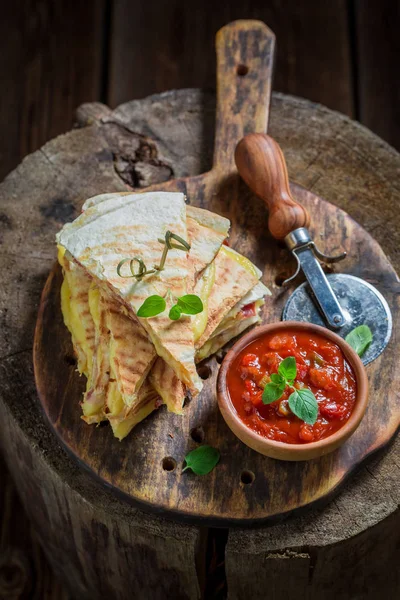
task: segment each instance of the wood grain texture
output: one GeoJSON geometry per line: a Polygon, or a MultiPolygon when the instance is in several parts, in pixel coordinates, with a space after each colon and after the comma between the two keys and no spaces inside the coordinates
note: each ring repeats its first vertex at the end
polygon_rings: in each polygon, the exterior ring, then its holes
{"type": "MultiPolygon", "coordinates": [[[[66,459],[57,447],[49,453],[52,440],[42,423],[35,428],[42,430],[43,442],[39,448],[12,426],[8,409],[2,403],[0,415],[4,430],[2,434],[2,449],[9,466],[13,464],[13,475],[20,495],[26,500],[25,508],[29,518],[35,525],[36,535],[57,575],[63,579],[74,598],[81,600],[119,599],[136,598],[143,600],[176,598],[180,600],[198,600],[200,593],[196,565],[196,556],[203,543],[200,530],[152,518],[122,504],[94,484],[85,473],[66,463],[68,474],[68,482],[60,476],[59,466],[66,459]]],[[[20,376],[21,369],[31,370],[31,357],[29,352],[20,354],[16,365],[8,360],[1,362],[2,377],[7,373],[12,379],[12,387],[26,407],[32,402],[36,403],[34,387],[28,386],[20,376]]],[[[61,593],[56,598],[64,599],[61,593]]],[[[37,599],[47,598],[45,594],[37,599]]]]}
{"type": "MultiPolygon", "coordinates": [[[[20,476],[16,484],[25,506],[35,506],[30,516],[46,535],[43,544],[54,544],[58,551],[48,553],[53,565],[66,580],[71,570],[76,574],[71,583],[77,591],[120,581],[116,571],[105,568],[93,578],[91,569],[88,581],[76,567],[77,556],[84,557],[86,568],[101,557],[108,537],[93,532],[90,543],[79,533],[64,550],[58,531],[71,531],[70,513],[74,513],[73,530],[78,530],[88,511],[112,539],[120,534],[110,527],[107,513],[131,529],[131,540],[135,541],[135,526],[156,528],[160,537],[172,536],[185,542],[187,557],[180,568],[192,582],[193,562],[197,546],[196,536],[190,540],[176,524],[162,522],[120,502],[107,490],[103,490],[68,458],[44,424],[35,390],[31,361],[33,330],[43,284],[54,262],[54,235],[66,220],[73,218],[85,198],[105,190],[124,191],[127,187],[114,170],[117,151],[111,152],[104,133],[112,123],[121,133],[120,153],[126,145],[125,132],[130,133],[134,145],[141,136],[152,135],[159,158],[169,164],[176,175],[199,174],[211,166],[215,97],[195,90],[168,93],[123,105],[101,120],[53,141],[27,159],[0,187],[0,201],[9,226],[2,230],[3,245],[0,250],[3,285],[0,289],[1,330],[0,347],[1,446],[7,453],[7,462],[20,476]],[[61,514],[54,495],[60,485],[68,506],[61,514]],[[28,245],[32,252],[23,263],[18,259],[28,245]],[[21,217],[24,207],[29,211],[29,223],[21,217]],[[167,127],[168,115],[174,120],[175,128],[167,127]],[[98,549],[97,559],[93,553],[94,544],[98,549]]],[[[400,163],[398,154],[367,130],[337,114],[303,100],[274,94],[269,132],[280,143],[288,160],[289,177],[310,188],[349,211],[377,237],[396,267],[400,269],[400,232],[391,219],[392,207],[400,198],[395,176],[400,163]]],[[[283,557],[286,577],[301,585],[306,578],[303,570],[295,580],[289,554],[308,545],[315,558],[326,549],[332,558],[343,556],[341,548],[361,534],[369,535],[369,530],[386,531],[385,518],[392,516],[393,545],[387,548],[399,560],[395,544],[398,522],[400,444],[397,438],[389,450],[370,461],[344,488],[341,494],[323,510],[315,510],[284,523],[248,532],[230,531],[226,550],[228,585],[232,594],[235,583],[232,571],[241,572],[244,558],[263,561],[270,550],[283,557]]],[[[364,589],[361,581],[356,578],[358,559],[372,560],[375,554],[371,546],[354,544],[346,576],[356,581],[352,589],[361,597],[364,589]]],[[[400,590],[396,581],[388,576],[384,590],[393,596],[400,590]]],[[[136,584],[133,580],[124,597],[129,597],[136,584]]],[[[280,249],[279,260],[286,256],[286,250],[280,249]]],[[[390,558],[383,547],[382,560],[390,558]]],[[[192,587],[189,598],[198,598],[192,587]]],[[[80,114],[94,114],[87,107],[80,114]]]]}
{"type": "Polygon", "coordinates": [[[0,127],[2,139],[0,146],[0,180],[18,164],[25,155],[37,149],[50,139],[70,129],[73,123],[72,116],[75,109],[80,103],[98,99],[101,89],[104,0],[89,0],[82,2],[75,0],[40,0],[17,0],[13,2],[3,3],[0,23],[0,37],[2,41],[2,51],[0,55],[0,78],[3,91],[0,98],[0,127]]]}
{"type": "MultiPolygon", "coordinates": [[[[25,155],[39,148],[49,139],[70,129],[73,123],[73,112],[76,106],[86,100],[95,100],[101,92],[101,78],[103,35],[103,0],[88,0],[82,3],[75,1],[17,0],[1,3],[0,34],[1,43],[0,62],[0,78],[2,92],[0,96],[0,181],[16,167],[25,155]]],[[[2,514],[3,542],[0,554],[2,558],[0,592],[0,598],[12,598],[63,599],[67,597],[45,558],[17,499],[10,475],[2,470],[1,493],[7,494],[8,510],[2,514]],[[14,558],[18,561],[15,573],[17,578],[10,581],[5,577],[14,577],[12,570],[14,558]],[[15,586],[23,584],[23,588],[19,592],[15,586]]],[[[0,208],[0,243],[7,229],[13,225],[0,208]]]]}
{"type": "Polygon", "coordinates": [[[15,598],[22,600],[36,599],[51,600],[68,600],[69,596],[50,568],[26,514],[18,497],[14,484],[2,458],[0,456],[0,598],[7,600],[15,598]]]}
{"type": "Polygon", "coordinates": [[[279,41],[274,82],[274,89],[284,92],[302,96],[321,103],[351,116],[354,112],[353,105],[352,72],[347,1],[341,0],[297,2],[292,0],[283,3],[279,0],[244,0],[240,2],[216,2],[209,0],[191,2],[190,6],[182,0],[150,0],[146,2],[132,2],[128,0],[120,0],[113,5],[109,89],[108,103],[113,107],[132,98],[138,98],[167,89],[192,87],[215,88],[215,68],[214,39],[217,31],[227,23],[236,19],[256,19],[264,21],[275,33],[279,41]]]}
{"type": "MultiPolygon", "coordinates": [[[[348,510],[348,501],[342,502],[343,494],[323,511],[313,511],[313,534],[310,525],[311,519],[298,518],[286,525],[249,532],[231,531],[225,551],[225,561],[226,575],[229,582],[229,600],[240,600],[246,596],[259,600],[265,597],[265,588],[273,600],[296,597],[302,600],[353,600],[357,598],[372,600],[384,597],[397,597],[400,587],[400,577],[398,567],[399,548],[398,512],[383,520],[378,527],[373,527],[353,536],[347,530],[349,521],[357,516],[362,518],[362,508],[356,503],[364,500],[352,493],[354,509],[348,510]],[[303,528],[306,524],[308,530],[305,536],[303,528]],[[255,571],[260,575],[254,578],[255,571]],[[327,528],[323,534],[321,528],[327,528]]],[[[375,499],[371,507],[372,511],[379,510],[380,485],[383,481],[378,478],[373,497],[370,490],[364,498],[375,499]]],[[[393,468],[397,477],[399,473],[399,465],[394,461],[393,468]]],[[[362,475],[356,483],[362,487],[362,475]]]]}
{"type": "MultiPolygon", "coordinates": [[[[176,578],[176,567],[169,571],[162,555],[178,551],[162,541],[173,539],[185,550],[177,572],[190,598],[198,598],[195,561],[199,546],[198,529],[167,522],[133,509],[101,488],[68,457],[44,423],[34,387],[31,357],[33,330],[42,288],[54,261],[54,235],[64,222],[73,218],[85,198],[105,190],[122,191],[129,187],[115,169],[119,156],[125,153],[129,135],[133,146],[150,137],[157,157],[133,155],[128,166],[135,178],[137,161],[150,165],[156,159],[168,165],[176,177],[199,174],[211,167],[215,97],[194,89],[167,93],[123,105],[100,121],[56,139],[26,159],[0,187],[0,201],[2,213],[0,260],[2,283],[0,290],[0,393],[1,443],[9,466],[15,470],[18,490],[41,537],[54,567],[74,587],[77,597],[97,598],[106,589],[110,598],[149,597],[156,584],[153,575],[167,579],[160,596],[176,578]],[[157,541],[161,544],[148,576],[131,571],[132,564],[154,555],[153,548],[157,541]],[[109,142],[106,133],[112,129],[114,136],[109,142]]],[[[332,584],[339,585],[337,571],[322,570],[324,561],[341,566],[342,589],[348,586],[352,597],[363,598],[366,592],[364,576],[369,562],[378,559],[374,550],[374,535],[388,536],[388,544],[377,545],[382,561],[398,561],[400,441],[396,438],[389,450],[371,459],[324,510],[313,510],[283,523],[249,532],[230,530],[226,549],[228,588],[233,595],[238,575],[245,572],[244,563],[261,566],[271,552],[281,561],[282,579],[303,595],[318,585],[315,577],[308,583],[317,564],[324,586],[312,598],[323,598],[332,584]],[[308,572],[292,564],[298,553],[310,556],[308,572]]],[[[399,155],[366,129],[335,113],[302,99],[274,94],[269,132],[280,142],[288,161],[289,177],[346,210],[373,234],[398,270],[400,266],[400,230],[392,218],[393,207],[400,199],[396,175],[400,166],[399,155]]],[[[399,593],[399,583],[392,569],[384,580],[382,568],[380,593],[395,598],[399,593]]],[[[256,600],[265,597],[265,586],[255,594],[249,580],[246,594],[256,600]]]]}
{"type": "Polygon", "coordinates": [[[360,0],[356,0],[354,4],[354,28],[357,70],[357,82],[359,110],[357,118],[364,124],[386,140],[396,148],[400,148],[400,89],[399,78],[392,73],[398,73],[398,58],[400,54],[400,38],[398,34],[400,26],[400,3],[396,0],[384,0],[380,2],[364,2],[360,0]]]}

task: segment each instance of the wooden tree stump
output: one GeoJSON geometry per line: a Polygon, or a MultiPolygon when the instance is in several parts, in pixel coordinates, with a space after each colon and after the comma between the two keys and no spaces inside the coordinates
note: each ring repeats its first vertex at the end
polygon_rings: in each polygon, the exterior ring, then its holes
{"type": "MultiPolygon", "coordinates": [[[[220,597],[226,584],[229,599],[288,598],[310,599],[395,597],[400,593],[399,564],[399,492],[400,440],[368,462],[328,506],[264,529],[218,531],[185,525],[143,513],[117,499],[68,458],[46,426],[38,404],[32,372],[32,339],[41,290],[55,258],[54,236],[62,224],[75,218],[85,198],[106,191],[123,191],[205,171],[211,166],[215,103],[214,97],[196,90],[180,90],[128,103],[113,111],[100,104],[83,105],[77,111],[78,128],[55,139],[25,159],[0,187],[0,260],[2,280],[0,291],[0,408],[2,449],[25,507],[35,527],[49,561],[78,599],[95,598],[188,599],[220,597]],[[225,556],[225,570],[214,565],[225,556]]],[[[346,210],[377,239],[396,267],[400,269],[400,233],[395,210],[400,198],[398,179],[400,156],[365,128],[332,111],[298,98],[274,94],[269,132],[281,144],[288,162],[290,178],[346,210]]]]}

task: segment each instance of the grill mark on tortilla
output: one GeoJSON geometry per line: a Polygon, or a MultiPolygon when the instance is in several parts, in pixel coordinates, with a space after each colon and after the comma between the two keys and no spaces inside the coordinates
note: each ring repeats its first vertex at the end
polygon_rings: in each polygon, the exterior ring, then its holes
{"type": "Polygon", "coordinates": [[[206,327],[203,333],[195,344],[196,351],[202,347],[234,305],[253,287],[257,284],[259,278],[247,270],[233,258],[227,254],[221,252],[217,256],[215,260],[216,271],[215,276],[215,280],[218,284],[212,288],[208,301],[208,319],[206,327]]]}

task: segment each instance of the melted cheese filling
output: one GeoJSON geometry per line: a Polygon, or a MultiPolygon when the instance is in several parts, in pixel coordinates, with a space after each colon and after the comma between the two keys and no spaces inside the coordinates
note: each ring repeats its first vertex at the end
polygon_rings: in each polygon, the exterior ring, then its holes
{"type": "Polygon", "coordinates": [[[222,245],[219,252],[223,252],[231,258],[237,261],[241,266],[258,279],[260,278],[261,273],[253,263],[249,259],[242,255],[238,253],[234,250],[226,245],[222,245]]]}
{"type": "Polygon", "coordinates": [[[215,281],[215,264],[213,261],[205,270],[201,278],[199,289],[196,290],[203,303],[203,311],[194,316],[192,320],[192,324],[194,336],[194,342],[196,342],[202,335],[206,328],[208,320],[208,299],[215,281]]]}
{"type": "Polygon", "coordinates": [[[113,423],[112,419],[110,419],[111,426],[113,430],[114,436],[118,438],[120,441],[128,435],[133,428],[143,420],[156,409],[155,401],[152,399],[145,404],[136,412],[132,415],[128,415],[125,419],[117,423],[113,423]]]}
{"type": "Polygon", "coordinates": [[[71,277],[71,273],[68,268],[67,262],[64,257],[65,249],[59,246],[58,249],[58,260],[64,271],[64,277],[61,289],[61,306],[64,322],[71,334],[73,344],[78,360],[78,369],[79,373],[88,376],[89,368],[92,361],[92,351],[87,341],[85,330],[80,317],[78,308],[75,302],[72,302],[71,277]]]}

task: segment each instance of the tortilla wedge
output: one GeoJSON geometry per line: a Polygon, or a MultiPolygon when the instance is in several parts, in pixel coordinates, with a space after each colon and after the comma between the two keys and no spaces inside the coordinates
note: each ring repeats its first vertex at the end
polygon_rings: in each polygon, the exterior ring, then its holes
{"type": "Polygon", "coordinates": [[[270,291],[262,282],[258,282],[254,288],[249,292],[232,308],[214,331],[210,337],[196,353],[196,362],[200,362],[209,356],[215,353],[233,338],[239,335],[247,328],[260,322],[261,318],[259,314],[260,310],[265,303],[264,298],[266,295],[270,295],[270,291]],[[245,310],[247,306],[251,306],[251,310],[245,310]]]}
{"type": "MultiPolygon", "coordinates": [[[[215,272],[214,281],[208,298],[207,309],[207,321],[204,330],[198,338],[195,343],[196,350],[202,347],[211,336],[215,330],[232,308],[258,283],[261,272],[247,259],[230,248],[222,246],[214,261],[215,267],[215,272]]],[[[202,284],[202,278],[200,278],[195,287],[195,294],[202,284]]]]}
{"type": "Polygon", "coordinates": [[[134,408],[129,410],[124,403],[117,387],[116,382],[110,382],[109,389],[107,395],[107,416],[113,431],[114,436],[121,440],[125,438],[135,426],[143,420],[152,412],[161,406],[162,401],[156,391],[150,383],[146,381],[140,390],[138,400],[134,408]]]}
{"type": "Polygon", "coordinates": [[[77,265],[70,263],[64,256],[65,253],[63,248],[59,248],[58,255],[59,262],[62,267],[64,277],[61,290],[61,305],[65,323],[71,334],[72,340],[78,363],[78,371],[82,374],[88,376],[95,348],[95,328],[93,320],[89,310],[88,301],[88,293],[91,282],[91,279],[83,269],[77,265]]]}
{"type": "MultiPolygon", "coordinates": [[[[163,245],[158,240],[163,239],[168,229],[187,241],[186,208],[183,194],[155,192],[135,195],[135,201],[127,202],[124,196],[106,200],[85,210],[74,222],[65,226],[58,235],[58,243],[65,247],[69,254],[93,276],[110,288],[111,292],[135,315],[148,296],[156,295],[165,296],[169,290],[176,298],[186,294],[189,275],[187,252],[171,248],[164,269],[148,276],[139,281],[129,276],[129,272],[120,277],[117,272],[118,264],[125,258],[141,257],[149,270],[160,262],[163,245]]],[[[203,387],[195,369],[194,358],[193,335],[189,319],[185,318],[172,322],[167,313],[148,319],[140,319],[141,325],[145,328],[157,351],[176,372],[179,377],[195,395],[203,387]]]]}
{"type": "MultiPolygon", "coordinates": [[[[77,352],[81,352],[82,371],[88,373],[88,386],[82,406],[86,422],[91,423],[106,419],[110,421],[115,436],[121,439],[138,423],[164,402],[172,412],[181,413],[187,386],[193,394],[201,387],[194,364],[217,350],[233,337],[259,320],[258,311],[268,290],[258,281],[261,273],[249,260],[232,250],[221,245],[228,233],[229,220],[209,212],[185,205],[182,194],[157,193],[153,194],[105,194],[86,201],[83,213],[74,223],[65,226],[58,236],[65,271],[85,276],[77,286],[81,293],[84,287],[90,310],[91,330],[95,340],[87,349],[87,343],[71,325],[71,316],[76,307],[72,306],[64,316],[74,338],[77,352]],[[138,319],[136,312],[146,298],[153,293],[165,296],[170,289],[175,297],[188,293],[197,293],[203,299],[204,311],[193,317],[183,317],[178,321],[171,321],[166,313],[150,319],[138,319]],[[168,229],[191,243],[190,253],[170,249],[164,270],[138,281],[117,275],[116,268],[122,258],[143,255],[148,269],[159,262],[163,246],[152,237],[160,237],[168,229]],[[257,309],[251,314],[242,310],[244,306],[252,302],[257,309]]],[[[72,302],[80,302],[79,311],[85,314],[84,300],[82,296],[72,302]]]]}
{"type": "Polygon", "coordinates": [[[178,414],[182,414],[183,404],[185,399],[186,393],[185,389],[182,383],[171,368],[163,359],[159,357],[154,364],[149,375],[149,381],[167,407],[169,411],[178,414]]]}
{"type": "MultiPolygon", "coordinates": [[[[207,210],[187,205],[186,208],[188,239],[191,245],[191,249],[188,256],[190,265],[189,267],[195,282],[203,269],[213,261],[223,242],[227,238],[230,226],[230,222],[227,218],[211,212],[207,210]]],[[[138,196],[137,194],[125,193],[108,193],[95,196],[86,200],[82,208],[83,211],[102,204],[101,208],[104,215],[106,207],[109,212],[112,208],[112,202],[107,205],[103,204],[106,201],[122,197],[124,198],[124,203],[135,202],[138,196]]]]}
{"type": "MultiPolygon", "coordinates": [[[[182,194],[156,192],[152,193],[122,195],[107,194],[91,199],[84,204],[84,211],[73,223],[66,225],[58,235],[58,240],[75,260],[106,285],[135,314],[147,297],[155,294],[164,296],[169,289],[176,298],[192,290],[194,280],[200,271],[213,259],[229,229],[229,220],[200,209],[190,209],[189,232],[186,226],[185,206],[182,194]],[[119,277],[115,271],[122,257],[145,256],[148,269],[159,262],[162,247],[158,240],[168,228],[184,239],[192,236],[193,248],[187,260],[185,253],[179,250],[170,250],[165,269],[138,282],[126,277],[119,277]],[[149,241],[149,230],[153,237],[149,241]],[[135,223],[131,227],[125,223],[135,223]],[[208,235],[209,243],[204,242],[208,235]]],[[[184,317],[172,323],[167,313],[151,319],[140,319],[141,324],[147,331],[157,351],[173,369],[194,395],[201,389],[201,382],[197,375],[194,364],[193,335],[190,318],[184,317]]]]}

